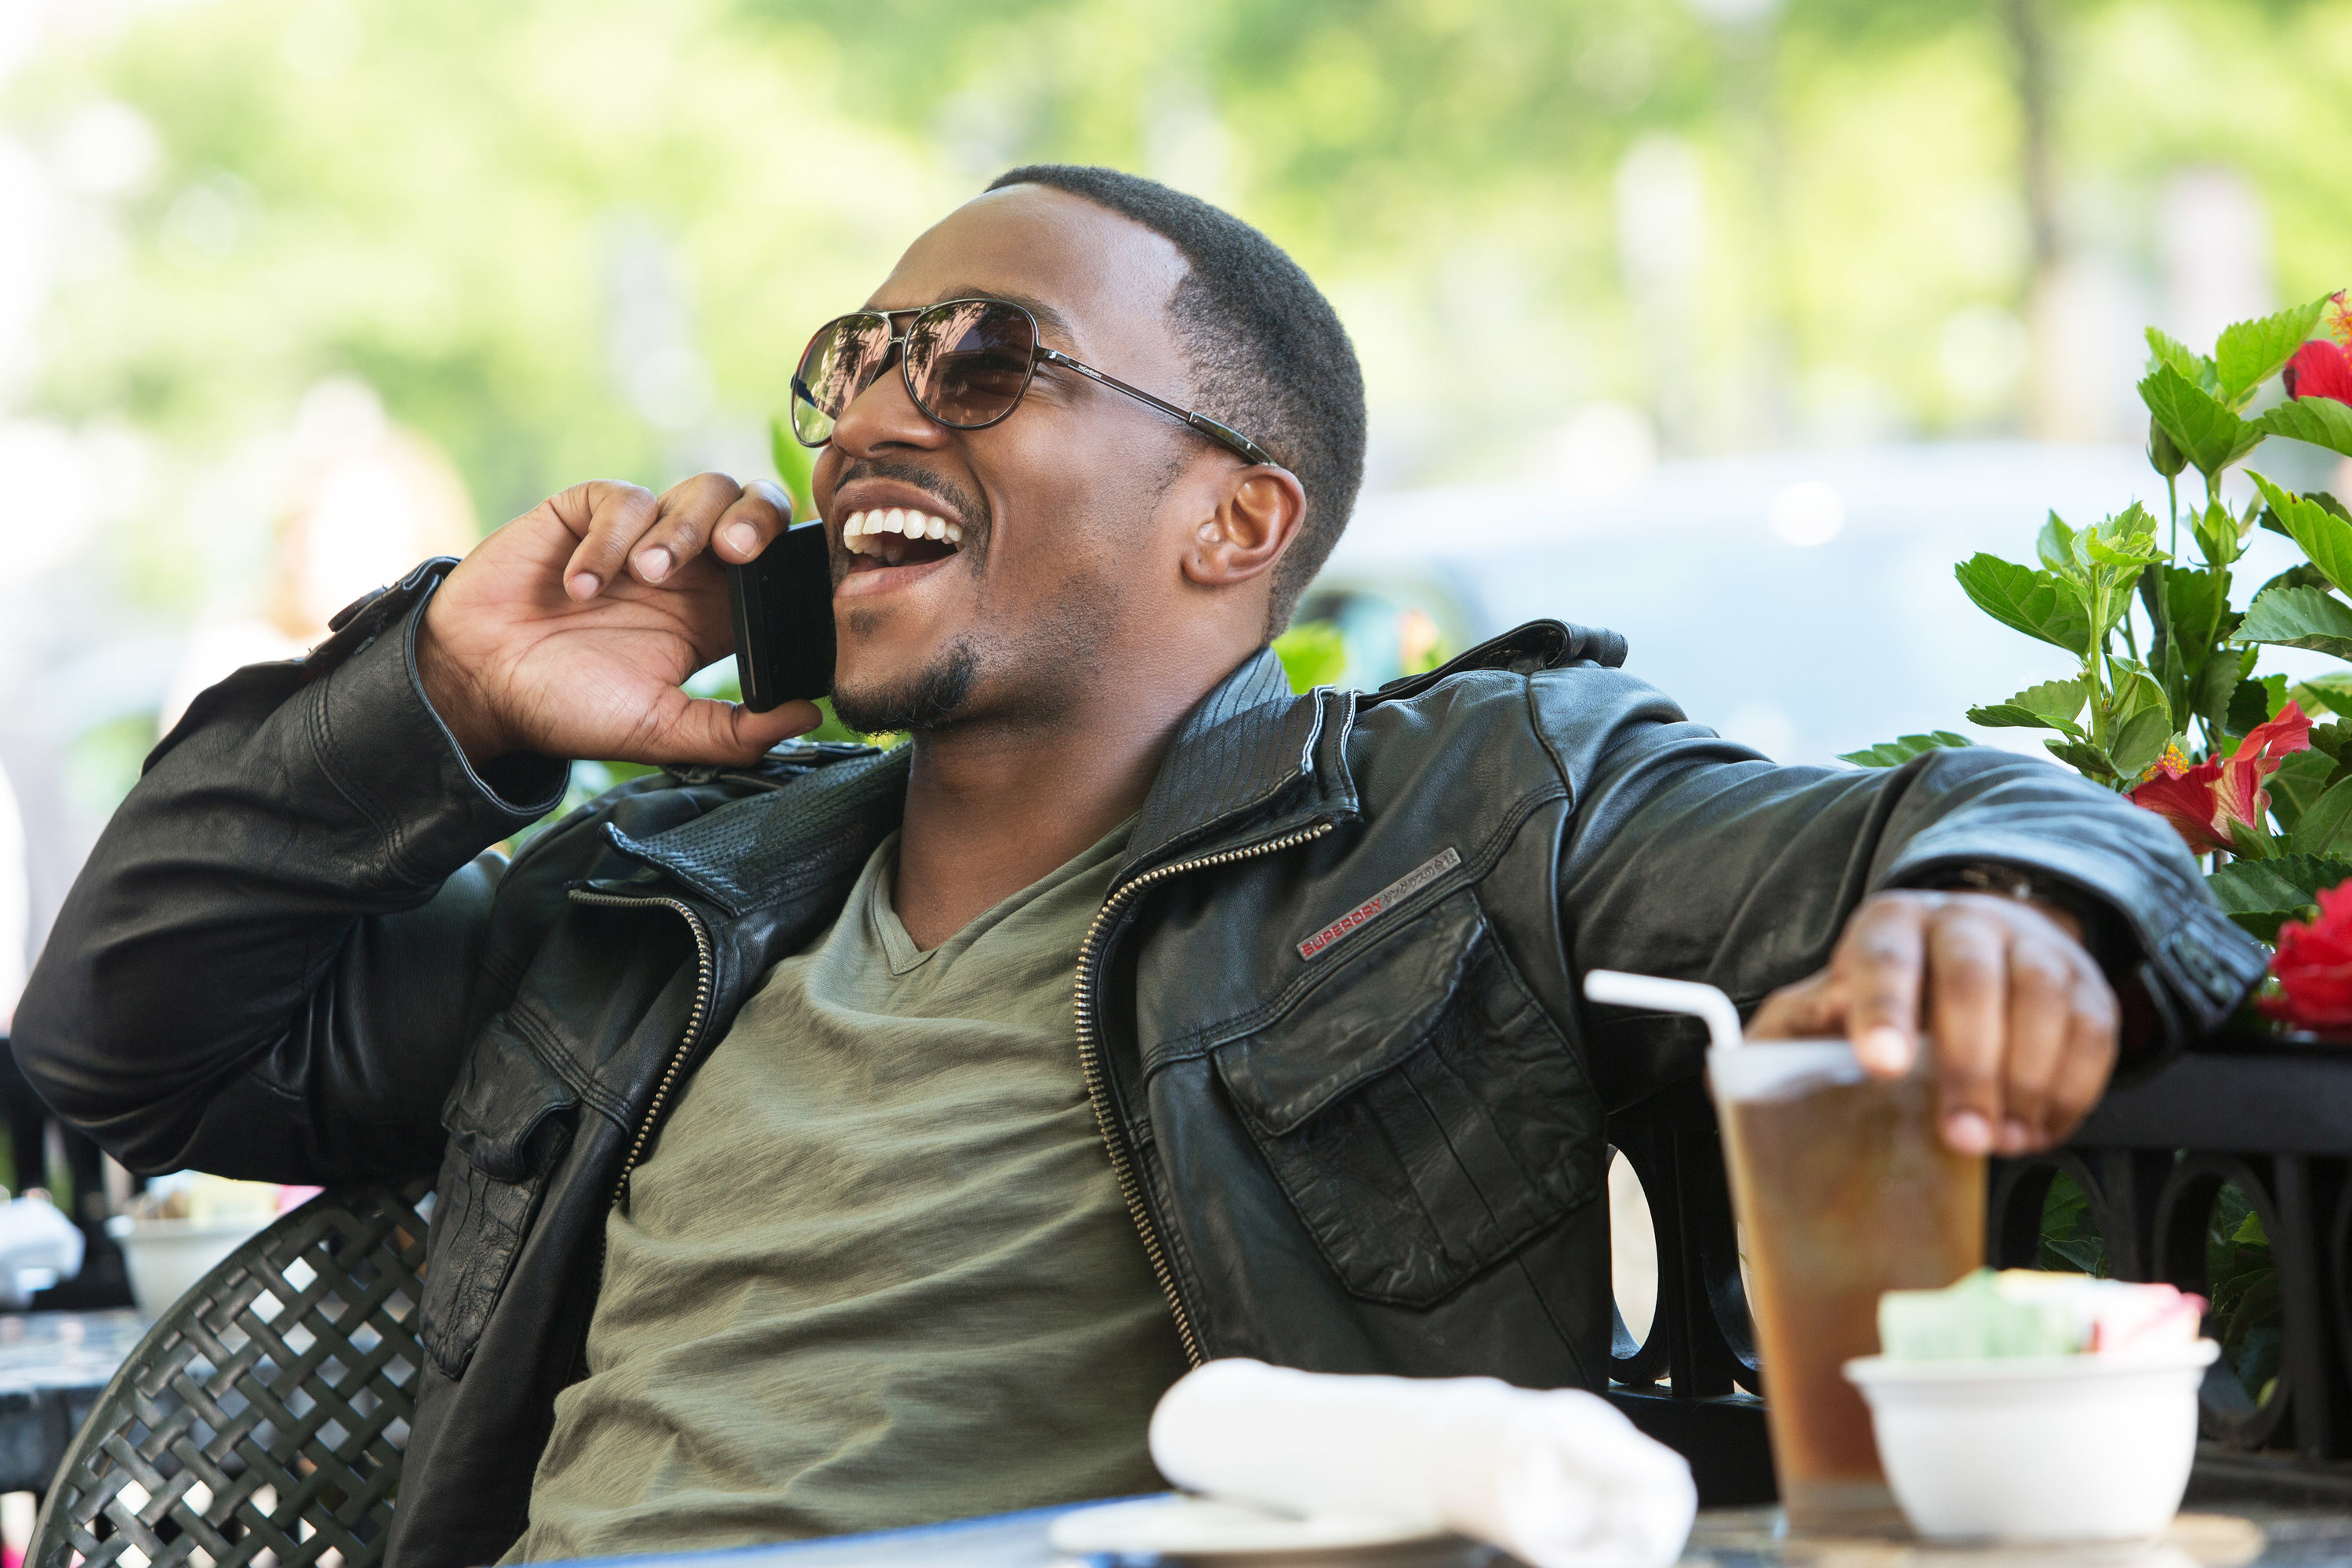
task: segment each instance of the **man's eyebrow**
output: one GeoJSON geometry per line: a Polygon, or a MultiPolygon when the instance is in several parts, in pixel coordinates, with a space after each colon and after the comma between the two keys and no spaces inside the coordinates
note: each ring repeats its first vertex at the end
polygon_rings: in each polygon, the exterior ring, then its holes
{"type": "MultiPolygon", "coordinates": [[[[1043,300],[1014,290],[977,286],[953,286],[939,293],[932,303],[966,299],[994,300],[1024,308],[1035,319],[1042,330],[1051,331],[1067,341],[1075,342],[1076,336],[1066,317],[1043,300]]],[[[909,314],[922,307],[886,307],[869,304],[868,310],[894,315],[909,314]]]]}

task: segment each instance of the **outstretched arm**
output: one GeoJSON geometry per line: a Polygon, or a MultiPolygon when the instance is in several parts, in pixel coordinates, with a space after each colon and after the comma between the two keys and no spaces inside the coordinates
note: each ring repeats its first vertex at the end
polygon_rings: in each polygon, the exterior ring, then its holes
{"type": "MultiPolygon", "coordinates": [[[[1536,676],[1538,715],[1579,798],[1561,855],[1562,914],[1576,969],[1621,968],[1706,981],[1729,993],[1761,1034],[1844,1033],[1874,1072],[1899,1072],[1925,1047],[1940,1079],[1947,1139],[1969,1151],[2021,1152],[2063,1139],[2104,1089],[2119,1051],[2149,1061],[2223,1021],[2263,972],[2260,950],[2215,909],[2186,853],[2163,820],[2043,762],[1987,749],[1937,751],[1885,771],[1779,767],[1687,721],[1661,695],[1618,671],[1584,668],[1536,676]],[[1967,870],[2014,867],[2101,931],[2095,955],[2051,907],[1948,890],[1967,870]]],[[[1636,1054],[1661,1036],[1639,1026],[1601,1031],[1636,1054]]]]}

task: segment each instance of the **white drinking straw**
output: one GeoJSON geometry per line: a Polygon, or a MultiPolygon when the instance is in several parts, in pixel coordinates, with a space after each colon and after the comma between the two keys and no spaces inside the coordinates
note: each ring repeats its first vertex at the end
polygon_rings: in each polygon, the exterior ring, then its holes
{"type": "Polygon", "coordinates": [[[1644,1007],[1696,1016],[1706,1021],[1714,1049],[1728,1049],[1743,1044],[1742,1027],[1736,1007],[1725,992],[1707,984],[1607,970],[1592,970],[1585,975],[1585,993],[1591,1000],[1619,1005],[1644,1007]]]}

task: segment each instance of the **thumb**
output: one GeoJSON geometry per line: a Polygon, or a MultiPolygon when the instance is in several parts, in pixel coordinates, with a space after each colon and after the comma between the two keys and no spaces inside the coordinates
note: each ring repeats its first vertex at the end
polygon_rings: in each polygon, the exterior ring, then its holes
{"type": "Polygon", "coordinates": [[[815,728],[822,721],[822,714],[813,702],[798,700],[782,703],[768,712],[755,712],[739,703],[711,699],[693,699],[674,689],[627,749],[614,760],[649,763],[717,763],[748,766],[776,743],[815,728]]]}

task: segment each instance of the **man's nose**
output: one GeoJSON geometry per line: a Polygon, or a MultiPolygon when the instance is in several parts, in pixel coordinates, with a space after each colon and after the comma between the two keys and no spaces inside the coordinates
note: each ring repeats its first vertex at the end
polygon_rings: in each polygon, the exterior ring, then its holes
{"type": "Polygon", "coordinates": [[[912,401],[894,355],[894,363],[845,408],[835,423],[832,440],[848,455],[869,458],[893,447],[934,449],[945,444],[947,429],[929,418],[912,401]]]}

